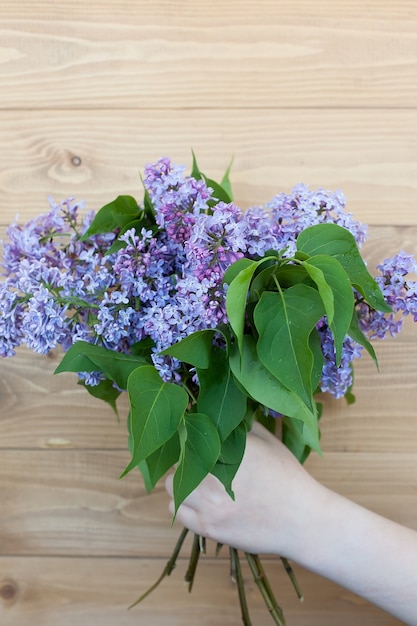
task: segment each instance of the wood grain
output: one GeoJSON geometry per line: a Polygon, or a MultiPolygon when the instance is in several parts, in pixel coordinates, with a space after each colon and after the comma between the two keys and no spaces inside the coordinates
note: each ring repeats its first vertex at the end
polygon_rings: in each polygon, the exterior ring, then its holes
{"type": "MultiPolygon", "coordinates": [[[[0,238],[17,213],[22,222],[47,209],[49,193],[57,200],[74,195],[95,210],[122,192],[142,198],[140,176],[146,163],[166,154],[190,167],[192,147],[197,154],[202,170],[219,179],[234,155],[232,175],[236,201],[244,208],[265,202],[299,182],[343,191],[356,218],[371,225],[364,253],[370,269],[402,248],[417,255],[417,3],[413,0],[322,0],[235,2],[111,0],[1,0],[0,23],[0,238]]],[[[235,589],[228,579],[225,559],[204,558],[192,596],[183,588],[184,559],[169,581],[140,607],[129,613],[125,608],[161,571],[179,529],[171,529],[166,498],[162,485],[149,497],[137,472],[118,480],[128,458],[125,427],[126,401],[121,402],[119,423],[111,411],[76,386],[73,375],[53,376],[60,352],[44,357],[19,349],[17,357],[0,361],[0,624],[10,626],[74,626],[150,624],[155,626],[241,624],[235,589]]],[[[378,344],[379,372],[367,357],[356,365],[355,405],[327,399],[321,426],[324,457],[311,456],[307,468],[331,488],[384,515],[417,529],[417,329],[409,319],[400,337],[378,344]]],[[[301,569],[298,573],[307,601],[299,606],[284,574],[271,562],[271,578],[285,608],[289,626],[351,626],[393,626],[400,623],[346,591],[301,569]]],[[[271,624],[252,582],[249,594],[254,626],[271,624]]]]}
{"type": "MultiPolygon", "coordinates": [[[[0,562],[0,618],[2,626],[75,626],[103,626],[145,624],[155,626],[218,626],[239,626],[241,622],[236,588],[228,576],[228,567],[225,561],[202,558],[198,567],[196,581],[190,595],[183,581],[187,564],[181,559],[171,577],[138,607],[128,611],[127,606],[158,577],[165,563],[160,559],[25,557],[1,557],[0,562]],[[2,599],[2,589],[15,591],[10,599],[2,599]]],[[[267,571],[278,598],[284,609],[288,624],[292,626],[332,626],[336,623],[353,626],[359,623],[368,626],[396,626],[402,623],[376,609],[360,598],[331,583],[296,567],[297,576],[305,596],[304,604],[299,603],[279,563],[267,563],[267,571]]],[[[248,602],[253,624],[260,626],[269,626],[272,622],[246,567],[243,565],[248,602]]]]}
{"type": "MultiPolygon", "coordinates": [[[[0,449],[58,449],[70,448],[81,449],[126,450],[127,443],[125,421],[128,410],[127,399],[123,396],[119,402],[120,422],[108,406],[92,397],[82,388],[76,385],[76,376],[71,374],[54,376],[53,372],[59,360],[57,352],[48,358],[20,348],[18,356],[0,362],[0,449]]],[[[322,420],[323,446],[324,451],[346,450],[410,452],[416,449],[417,427],[415,408],[417,401],[417,329],[413,325],[408,332],[408,337],[379,343],[376,347],[379,364],[379,371],[367,355],[355,363],[355,404],[348,406],[344,400],[335,400],[327,395],[323,397],[325,408],[322,420]]]]}
{"type": "MultiPolygon", "coordinates": [[[[147,557],[168,555],[172,549],[179,530],[171,528],[168,510],[168,497],[161,483],[151,495],[146,494],[139,473],[133,472],[121,480],[117,479],[127,463],[126,451],[64,450],[3,450],[0,459],[0,495],[3,505],[0,521],[1,553],[5,555],[25,555],[136,556],[147,557]]],[[[417,452],[326,452],[322,459],[315,454],[309,459],[307,467],[316,478],[333,489],[382,515],[416,529],[415,502],[417,478],[417,452]]]]}
{"type": "Polygon", "coordinates": [[[0,24],[1,106],[5,108],[119,108],[134,107],[160,109],[225,107],[231,109],[270,107],[414,107],[416,99],[417,49],[417,17],[415,3],[408,1],[398,7],[390,1],[357,3],[340,2],[301,3],[261,1],[253,5],[245,0],[226,8],[224,3],[184,2],[179,10],[177,3],[118,2],[117,13],[110,4],[96,0],[86,5],[79,2],[63,3],[39,2],[34,16],[30,2],[18,3],[6,0],[2,4],[2,20],[0,24]]]}
{"type": "Polygon", "coordinates": [[[52,194],[57,201],[70,196],[86,200],[88,208],[97,209],[121,193],[129,193],[141,199],[143,195],[139,174],[147,163],[165,155],[191,168],[191,147],[198,155],[201,169],[219,180],[234,155],[232,177],[236,202],[244,208],[270,201],[277,194],[302,181],[311,186],[343,191],[348,200],[348,209],[361,221],[375,225],[417,225],[417,174],[416,143],[410,130],[417,127],[417,110],[399,110],[379,111],[327,109],[311,110],[295,109],[283,110],[271,109],[249,111],[206,110],[126,111],[78,111],[24,112],[4,111],[0,113],[0,224],[9,224],[18,213],[22,221],[46,210],[48,194],[52,194]]]}

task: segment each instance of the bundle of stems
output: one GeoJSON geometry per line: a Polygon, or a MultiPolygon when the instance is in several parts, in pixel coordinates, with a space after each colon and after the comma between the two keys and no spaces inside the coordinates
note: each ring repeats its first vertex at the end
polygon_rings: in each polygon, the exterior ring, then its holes
{"type": "MultiPolygon", "coordinates": [[[[278,626],[286,626],[283,610],[277,602],[259,555],[244,552],[244,554],[255,582],[260,592],[273,621],[278,626]]],[[[241,559],[239,552],[236,548],[229,547],[230,569],[230,577],[237,587],[243,626],[252,626],[246,596],[244,579],[242,574],[241,559]]],[[[143,593],[129,608],[132,608],[140,603],[152,592],[158,587],[165,577],[170,576],[176,565],[177,560],[188,532],[188,528],[183,528],[172,553],[161,574],[154,584],[143,593]]],[[[188,585],[189,593],[192,589],[200,555],[206,552],[206,541],[204,537],[194,533],[188,565],[184,580],[188,585]]],[[[279,557],[300,601],[303,601],[303,596],[293,570],[288,560],[284,557],[279,557]]],[[[222,544],[218,543],[216,547],[216,557],[220,552],[222,544]]]]}

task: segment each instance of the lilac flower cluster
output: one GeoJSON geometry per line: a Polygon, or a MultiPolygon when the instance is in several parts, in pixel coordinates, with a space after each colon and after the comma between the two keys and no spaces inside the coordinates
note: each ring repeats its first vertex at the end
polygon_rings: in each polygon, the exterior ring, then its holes
{"type": "Polygon", "coordinates": [[[10,241],[4,245],[3,259],[1,265],[5,279],[0,285],[0,356],[14,355],[16,347],[24,343],[35,352],[45,354],[60,344],[66,349],[76,340],[90,337],[89,314],[99,307],[99,303],[105,291],[116,282],[104,253],[114,236],[100,237],[83,244],[80,239],[94,217],[94,213],[87,213],[80,219],[80,205],[69,199],[59,205],[50,200],[50,211],[35,218],[22,227],[15,223],[6,230],[10,241]]]}
{"type": "Polygon", "coordinates": [[[368,235],[366,226],[353,218],[352,214],[345,211],[346,201],[342,192],[332,192],[322,189],[312,190],[304,184],[298,184],[292,190],[290,194],[279,193],[266,207],[272,214],[276,236],[281,249],[288,245],[288,257],[295,253],[295,241],[300,232],[312,225],[331,222],[348,229],[354,237],[359,248],[368,235]]]}
{"type": "Polygon", "coordinates": [[[411,315],[414,321],[417,321],[417,264],[413,256],[402,251],[391,258],[385,259],[377,268],[380,274],[375,278],[387,302],[392,310],[391,314],[383,314],[379,311],[371,310],[365,302],[359,302],[357,307],[360,324],[364,332],[372,339],[376,338],[383,339],[389,334],[393,337],[400,332],[404,322],[404,317],[411,315]],[[416,280],[411,280],[412,275],[416,280]]]}
{"type": "MultiPolygon", "coordinates": [[[[12,356],[19,345],[24,344],[42,355],[60,344],[66,350],[78,339],[100,344],[112,350],[127,352],[144,339],[151,340],[153,361],[164,380],[180,380],[182,364],[170,357],[158,354],[165,348],[197,330],[216,327],[219,323],[226,322],[224,273],[233,262],[243,257],[258,259],[271,249],[280,250],[285,257],[293,255],[298,234],[307,227],[318,223],[333,222],[350,230],[359,245],[366,239],[366,228],[346,212],[343,195],[322,190],[313,191],[304,185],[298,185],[288,194],[280,194],[264,207],[255,207],[244,212],[232,202],[219,201],[204,180],[184,175],[184,169],[165,158],[145,168],[144,184],[155,212],[156,227],[83,237],[94,216],[71,198],[57,205],[51,201],[49,212],[21,226],[13,223],[7,231],[9,241],[5,243],[1,266],[4,280],[0,285],[0,356],[12,356]],[[109,254],[109,249],[119,234],[122,245],[109,254]]],[[[375,313],[359,300],[357,308],[362,328],[368,335],[381,337],[398,331],[400,323],[394,318],[397,311],[417,317],[417,283],[407,282],[406,276],[416,270],[413,258],[401,253],[380,267],[379,283],[394,312],[391,316],[375,313]]],[[[343,396],[351,384],[351,361],[361,355],[361,347],[351,340],[346,339],[340,367],[336,367],[331,333],[323,321],[319,328],[325,360],[321,388],[337,397],[343,396]]],[[[98,384],[101,376],[91,373],[83,377],[88,384],[98,384]]]]}
{"type": "Polygon", "coordinates": [[[335,349],[333,336],[327,324],[322,322],[318,329],[321,340],[321,345],[324,358],[324,362],[320,387],[321,391],[325,393],[328,392],[336,398],[342,398],[353,385],[352,362],[356,359],[361,358],[363,347],[349,337],[346,338],[343,345],[340,367],[335,366],[335,349]]]}

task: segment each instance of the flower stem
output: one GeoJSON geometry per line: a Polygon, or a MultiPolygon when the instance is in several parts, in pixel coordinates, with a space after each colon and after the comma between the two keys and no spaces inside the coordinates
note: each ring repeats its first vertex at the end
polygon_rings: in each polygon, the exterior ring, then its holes
{"type": "Polygon", "coordinates": [[[198,534],[194,534],[194,537],[190,556],[188,568],[185,577],[185,581],[188,582],[188,588],[189,592],[191,592],[194,580],[196,570],[200,554],[200,537],[198,534]]]}
{"type": "Polygon", "coordinates": [[[277,603],[258,555],[247,553],[245,553],[247,559],[255,582],[257,585],[262,595],[266,605],[274,621],[277,626],[285,626],[286,624],[282,609],[277,603]]]}
{"type": "Polygon", "coordinates": [[[304,597],[294,572],[288,560],[284,557],[280,557],[285,570],[289,577],[292,583],[297,595],[298,599],[302,602],[304,601],[304,597]]]}
{"type": "Polygon", "coordinates": [[[249,614],[244,586],[244,581],[242,575],[239,556],[238,551],[234,548],[229,548],[230,553],[231,575],[233,582],[237,583],[238,592],[241,611],[242,619],[244,626],[252,626],[249,614]]]}
{"type": "Polygon", "coordinates": [[[184,542],[186,536],[189,530],[185,528],[182,531],[176,544],[173,552],[162,573],[153,585],[134,602],[128,607],[130,609],[137,605],[144,599],[153,591],[154,591],[165,577],[170,575],[175,567],[177,558],[184,542]]]}

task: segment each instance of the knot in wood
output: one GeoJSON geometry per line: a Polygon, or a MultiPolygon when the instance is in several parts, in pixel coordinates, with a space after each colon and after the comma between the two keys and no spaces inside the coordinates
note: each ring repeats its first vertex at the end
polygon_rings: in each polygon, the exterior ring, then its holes
{"type": "Polygon", "coordinates": [[[18,587],[16,582],[12,580],[3,580],[0,584],[0,598],[7,603],[11,603],[17,597],[18,587]]]}

